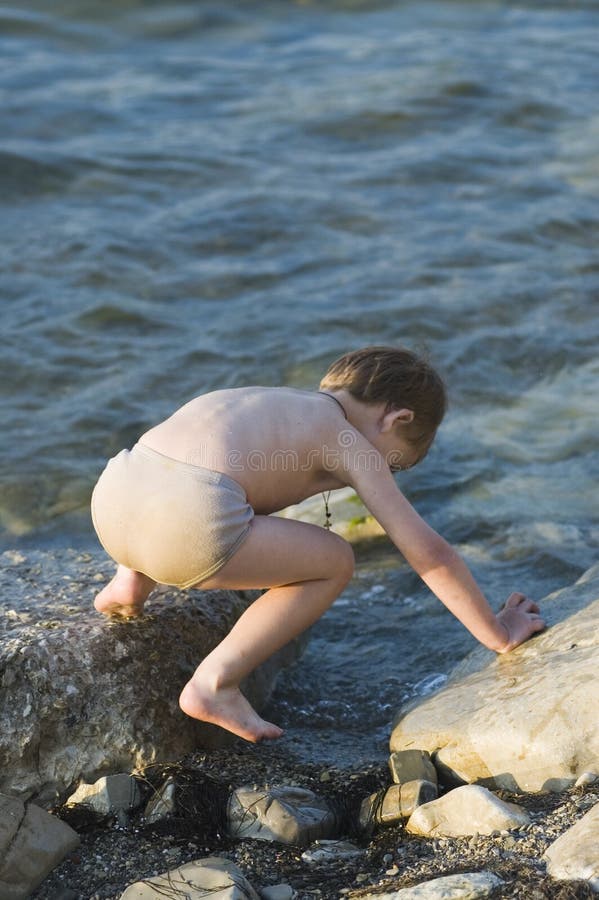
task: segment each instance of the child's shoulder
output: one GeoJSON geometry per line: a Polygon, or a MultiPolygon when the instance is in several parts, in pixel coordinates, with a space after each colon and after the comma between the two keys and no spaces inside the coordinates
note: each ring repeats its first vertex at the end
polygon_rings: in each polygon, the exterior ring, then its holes
{"type": "Polygon", "coordinates": [[[348,425],[342,406],[327,393],[282,386],[250,386],[223,390],[205,396],[206,407],[200,412],[217,415],[221,423],[237,432],[241,429],[253,438],[259,431],[265,439],[269,437],[280,441],[287,437],[291,443],[310,443],[316,445],[335,438],[340,429],[348,425]]]}

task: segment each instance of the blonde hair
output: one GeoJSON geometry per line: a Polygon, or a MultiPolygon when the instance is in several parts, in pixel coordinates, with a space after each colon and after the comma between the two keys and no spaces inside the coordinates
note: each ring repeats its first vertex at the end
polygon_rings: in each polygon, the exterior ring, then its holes
{"type": "Polygon", "coordinates": [[[345,390],[358,400],[367,404],[384,403],[390,409],[408,408],[414,412],[414,420],[404,433],[409,442],[423,449],[423,456],[430,445],[447,409],[447,395],[443,379],[426,360],[411,351],[400,347],[372,346],[346,353],[330,365],[320,384],[320,390],[345,390]]]}

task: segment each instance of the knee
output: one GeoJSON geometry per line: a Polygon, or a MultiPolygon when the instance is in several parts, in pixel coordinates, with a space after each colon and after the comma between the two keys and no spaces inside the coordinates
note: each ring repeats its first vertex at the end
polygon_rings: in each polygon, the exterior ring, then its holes
{"type": "Polygon", "coordinates": [[[351,579],[354,573],[355,567],[355,558],[353,550],[350,544],[343,538],[335,536],[336,542],[336,552],[334,578],[338,580],[342,587],[346,585],[351,579]]]}

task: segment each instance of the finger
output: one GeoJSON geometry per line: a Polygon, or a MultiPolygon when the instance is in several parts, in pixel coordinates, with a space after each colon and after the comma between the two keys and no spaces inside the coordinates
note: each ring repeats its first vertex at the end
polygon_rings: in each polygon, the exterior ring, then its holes
{"type": "Polygon", "coordinates": [[[519,592],[513,592],[508,598],[505,604],[505,608],[513,608],[518,606],[519,604],[527,599],[525,595],[519,592]]]}
{"type": "Polygon", "coordinates": [[[518,605],[518,609],[530,613],[539,613],[540,611],[539,606],[533,601],[527,598],[518,605]]]}

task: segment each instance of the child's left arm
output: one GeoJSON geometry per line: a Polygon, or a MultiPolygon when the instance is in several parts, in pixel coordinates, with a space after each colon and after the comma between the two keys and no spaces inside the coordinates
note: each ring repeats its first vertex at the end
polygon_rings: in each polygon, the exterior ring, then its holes
{"type": "Polygon", "coordinates": [[[535,603],[519,593],[511,594],[501,612],[495,615],[463,560],[455,550],[422,519],[403,495],[381,456],[382,465],[354,466],[346,459],[345,476],[410,565],[439,599],[483,645],[499,653],[510,651],[535,633],[544,629],[545,624],[535,603]]]}

